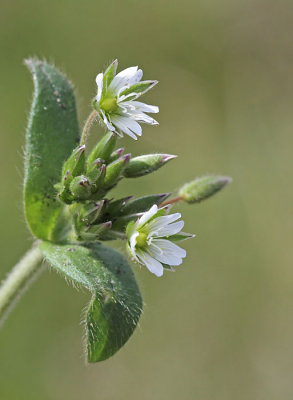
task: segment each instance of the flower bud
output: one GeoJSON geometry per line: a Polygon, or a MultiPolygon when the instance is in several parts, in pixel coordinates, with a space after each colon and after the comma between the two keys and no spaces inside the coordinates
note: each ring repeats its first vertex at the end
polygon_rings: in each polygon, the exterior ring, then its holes
{"type": "Polygon", "coordinates": [[[191,204],[196,203],[208,198],[215,194],[223,188],[233,180],[229,177],[225,176],[214,176],[210,175],[206,176],[200,177],[186,184],[180,189],[178,194],[182,199],[191,204]]]}
{"type": "Polygon", "coordinates": [[[84,200],[88,199],[91,193],[91,188],[89,180],[85,176],[81,175],[82,176],[75,177],[72,181],[70,185],[70,190],[75,200],[84,200]]]}
{"type": "Polygon", "coordinates": [[[147,154],[149,155],[144,155],[132,158],[124,172],[124,176],[128,178],[134,178],[146,175],[155,171],[164,165],[169,161],[177,157],[176,155],[162,154],[147,154]]]}
{"type": "Polygon", "coordinates": [[[73,178],[84,173],[85,163],[85,145],[82,145],[73,150],[72,154],[71,155],[64,164],[62,172],[63,182],[64,186],[69,186],[70,183],[72,179],[73,178]]]}
{"type": "Polygon", "coordinates": [[[87,175],[91,183],[91,191],[92,193],[96,193],[99,189],[101,189],[103,184],[106,173],[106,165],[104,164],[103,163],[100,168],[99,165],[101,164],[97,163],[88,173],[87,175]]]}
{"type": "Polygon", "coordinates": [[[98,158],[102,159],[103,160],[107,163],[114,149],[116,142],[117,136],[111,132],[108,132],[97,144],[96,146],[89,155],[87,160],[88,164],[89,165],[90,165],[98,158]]]}
{"type": "Polygon", "coordinates": [[[126,154],[107,166],[106,177],[105,175],[104,183],[104,187],[105,189],[109,189],[113,187],[117,182],[120,177],[124,171],[124,170],[129,162],[130,158],[130,154],[126,154]]]}
{"type": "Polygon", "coordinates": [[[112,153],[109,158],[109,163],[111,163],[116,160],[120,157],[121,157],[124,151],[124,148],[120,148],[118,149],[113,152],[112,153]]]}

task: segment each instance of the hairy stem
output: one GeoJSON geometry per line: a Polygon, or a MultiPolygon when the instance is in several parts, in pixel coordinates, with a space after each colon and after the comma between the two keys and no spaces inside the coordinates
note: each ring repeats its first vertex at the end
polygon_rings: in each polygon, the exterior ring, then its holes
{"type": "Polygon", "coordinates": [[[3,282],[0,287],[0,321],[7,316],[15,302],[25,290],[33,280],[33,278],[38,270],[39,270],[42,262],[43,257],[41,251],[36,243],[23,257],[14,267],[3,282]]]}
{"type": "Polygon", "coordinates": [[[181,196],[178,196],[173,198],[169,200],[167,200],[165,201],[160,204],[160,207],[162,207],[172,204],[176,203],[182,200],[183,200],[181,196]]]}
{"type": "Polygon", "coordinates": [[[99,113],[95,110],[93,110],[89,116],[86,122],[82,132],[80,143],[80,145],[84,145],[86,142],[87,137],[90,130],[91,126],[93,123],[98,114],[99,113]]]}

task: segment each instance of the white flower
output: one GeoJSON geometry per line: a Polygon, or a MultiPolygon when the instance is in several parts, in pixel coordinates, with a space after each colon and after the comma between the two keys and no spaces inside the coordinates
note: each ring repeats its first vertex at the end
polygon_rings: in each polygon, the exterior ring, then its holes
{"type": "Polygon", "coordinates": [[[127,248],[132,257],[139,263],[144,265],[153,273],[157,276],[162,276],[164,268],[173,270],[172,266],[177,266],[181,264],[186,255],[186,251],[174,243],[174,242],[195,236],[180,232],[184,225],[184,221],[176,221],[181,217],[181,213],[166,215],[168,210],[166,207],[158,209],[157,205],[153,205],[150,210],[146,212],[135,222],[131,222],[127,228],[128,243],[127,248]]]}
{"type": "Polygon", "coordinates": [[[116,74],[118,63],[116,59],[107,69],[104,73],[99,73],[96,78],[96,82],[98,87],[98,93],[94,100],[94,105],[107,128],[120,136],[124,133],[137,140],[137,136],[141,136],[143,130],[138,122],[154,125],[158,125],[157,121],[145,113],[158,113],[160,109],[156,106],[150,105],[135,100],[159,82],[150,80],[146,81],[141,81],[143,71],[137,67],[130,67],[116,74]]]}

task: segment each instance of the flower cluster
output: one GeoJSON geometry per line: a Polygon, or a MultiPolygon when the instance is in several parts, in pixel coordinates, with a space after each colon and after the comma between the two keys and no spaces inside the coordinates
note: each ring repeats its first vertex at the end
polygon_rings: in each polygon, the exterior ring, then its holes
{"type": "Polygon", "coordinates": [[[226,185],[229,181],[228,177],[206,176],[185,184],[174,198],[168,200],[170,193],[152,194],[137,198],[130,196],[115,200],[107,194],[124,178],[138,178],[154,172],[177,156],[163,153],[147,154],[134,157],[129,154],[124,154],[124,148],[116,148],[117,138],[126,134],[135,139],[142,134],[141,122],[155,126],[158,122],[145,113],[158,113],[158,107],[137,101],[139,97],[156,85],[157,81],[142,81],[142,70],[132,66],[116,74],[118,63],[116,59],[103,73],[99,73],[96,78],[97,92],[93,102],[94,110],[85,125],[80,143],[63,166],[61,182],[56,185],[59,200],[67,204],[71,211],[72,219],[72,231],[68,235],[78,241],[89,241],[121,239],[126,240],[128,253],[132,259],[140,265],[145,265],[155,276],[162,276],[164,269],[172,270],[181,263],[186,256],[186,251],[174,243],[195,236],[181,232],[184,225],[180,213],[169,214],[170,205],[182,200],[191,204],[209,197],[226,185]],[[93,119],[98,116],[108,131],[91,151],[87,151],[86,138],[93,119]]]}

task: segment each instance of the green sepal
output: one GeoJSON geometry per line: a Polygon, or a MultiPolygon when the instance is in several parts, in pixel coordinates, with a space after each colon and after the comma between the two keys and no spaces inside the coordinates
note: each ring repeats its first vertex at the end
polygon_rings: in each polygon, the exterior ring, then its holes
{"type": "Polygon", "coordinates": [[[114,149],[116,144],[117,136],[112,132],[107,132],[109,133],[105,134],[88,156],[87,162],[89,167],[93,164],[95,160],[99,158],[103,160],[106,164],[107,163],[114,149]]]}
{"type": "Polygon", "coordinates": [[[78,234],[78,239],[80,240],[89,241],[98,240],[102,240],[103,236],[107,231],[111,229],[112,225],[112,221],[108,221],[97,225],[91,225],[86,227],[81,231],[78,234]]]}
{"type": "Polygon", "coordinates": [[[107,90],[109,86],[116,74],[118,64],[118,60],[117,59],[113,61],[106,70],[103,77],[103,84],[102,95],[104,95],[107,90]]]}
{"type": "MultiPolygon", "coordinates": [[[[132,221],[130,221],[126,227],[126,228],[125,232],[127,237],[130,237],[131,233],[132,234],[135,222],[133,219],[132,221]]],[[[130,256],[132,256],[132,254],[130,251],[130,256]]],[[[129,250],[129,249],[127,246],[127,250],[129,250]]],[[[128,244],[126,245],[128,246],[128,244]]]]}
{"type": "Polygon", "coordinates": [[[164,193],[162,194],[149,195],[134,199],[133,199],[126,203],[122,210],[121,211],[121,215],[133,214],[137,213],[141,213],[149,210],[154,204],[158,205],[158,206],[170,196],[170,193],[164,193]]]}
{"type": "Polygon", "coordinates": [[[99,217],[101,212],[104,205],[104,200],[100,200],[102,201],[94,202],[90,202],[83,204],[79,204],[79,206],[73,213],[73,218],[76,235],[78,236],[81,231],[85,229],[85,227],[90,225],[96,223],[99,217]]]}
{"type": "Polygon", "coordinates": [[[196,179],[186,184],[179,190],[178,195],[185,201],[190,204],[197,203],[210,197],[215,194],[222,189],[228,184],[231,183],[232,179],[226,176],[220,176],[206,175],[208,176],[203,176],[196,179]]]}
{"type": "Polygon", "coordinates": [[[129,162],[130,158],[130,154],[126,154],[107,166],[106,176],[105,177],[103,185],[105,189],[109,189],[113,187],[116,184],[123,173],[124,170],[129,162]]]}
{"type": "MultiPolygon", "coordinates": [[[[63,187],[59,192],[57,196],[63,203],[68,204],[72,204],[72,203],[74,200],[74,198],[70,190],[67,186],[63,186],[63,187]]],[[[71,179],[70,180],[71,182],[71,179]]]]}
{"type": "Polygon", "coordinates": [[[45,257],[53,267],[73,281],[74,286],[83,286],[93,294],[86,315],[85,321],[88,359],[91,363],[107,359],[117,352],[127,341],[132,334],[138,322],[142,309],[142,299],[132,271],[126,259],[119,253],[108,247],[98,244],[76,245],[77,244],[57,245],[48,242],[42,242],[40,247],[45,257]]]}
{"type": "Polygon", "coordinates": [[[169,236],[167,236],[168,240],[172,241],[173,242],[177,242],[181,241],[195,237],[195,236],[196,235],[187,233],[181,232],[180,233],[169,236]]]}
{"type": "Polygon", "coordinates": [[[162,154],[147,154],[149,155],[144,155],[132,158],[129,163],[124,172],[124,176],[128,178],[135,178],[143,176],[153,172],[160,168],[164,165],[169,161],[177,157],[176,155],[162,154]]]}
{"type": "Polygon", "coordinates": [[[127,203],[133,198],[133,196],[129,196],[123,198],[112,201],[108,201],[105,206],[104,210],[103,217],[107,217],[112,218],[122,214],[122,212],[127,203]]]}
{"type": "Polygon", "coordinates": [[[141,215],[142,217],[142,213],[133,213],[135,214],[131,214],[120,217],[116,220],[113,223],[112,227],[114,231],[123,232],[124,232],[129,222],[137,220],[141,215]]]}
{"type": "Polygon", "coordinates": [[[53,186],[61,180],[61,173],[63,164],[70,155],[79,138],[79,129],[73,88],[64,75],[59,72],[55,67],[37,59],[30,59],[25,62],[32,74],[34,83],[34,95],[29,118],[28,127],[26,133],[25,160],[24,201],[26,219],[33,235],[40,239],[51,240],[58,240],[57,220],[63,208],[62,203],[56,200],[56,190],[53,186]]]}
{"type": "Polygon", "coordinates": [[[155,80],[149,80],[147,81],[143,81],[139,83],[133,85],[121,92],[120,95],[121,96],[125,95],[126,96],[133,93],[136,94],[132,97],[134,98],[130,97],[126,100],[130,100],[136,98],[139,94],[139,96],[150,90],[152,88],[159,82],[155,80]]]}

